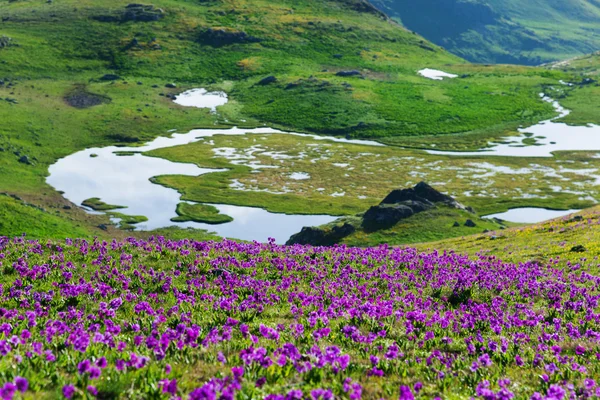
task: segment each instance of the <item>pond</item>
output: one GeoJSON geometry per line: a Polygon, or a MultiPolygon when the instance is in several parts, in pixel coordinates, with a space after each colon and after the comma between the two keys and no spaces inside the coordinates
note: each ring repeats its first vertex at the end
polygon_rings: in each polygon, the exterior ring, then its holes
{"type": "MultiPolygon", "coordinates": [[[[49,168],[47,183],[63,193],[65,198],[78,205],[88,198],[98,197],[105,203],[128,207],[117,211],[129,215],[142,215],[147,217],[148,221],[137,225],[135,229],[148,230],[170,226],[191,227],[210,230],[222,236],[245,240],[267,241],[271,236],[279,243],[283,243],[293,234],[298,232],[305,226],[316,226],[332,222],[336,217],[324,215],[288,215],[271,213],[258,208],[232,206],[228,205],[215,205],[221,212],[234,218],[233,222],[220,225],[210,225],[192,222],[184,223],[170,222],[171,218],[176,217],[175,208],[182,198],[177,191],[150,182],[152,177],[163,175],[184,175],[197,176],[222,170],[202,168],[192,164],[176,163],[164,159],[145,156],[142,152],[191,143],[215,135],[233,135],[287,133],[269,128],[260,128],[252,129],[232,128],[230,129],[201,129],[182,134],[175,133],[168,137],[159,137],[150,142],[138,147],[116,147],[92,148],[81,151],[59,160],[49,168]]],[[[312,137],[321,140],[350,143],[356,143],[380,146],[377,142],[354,140],[340,138],[288,133],[295,135],[312,137]]],[[[304,179],[308,178],[305,174],[297,173],[296,178],[304,179]]]]}
{"type": "Polygon", "coordinates": [[[485,216],[482,218],[497,218],[506,221],[517,223],[537,223],[556,218],[562,217],[579,211],[581,210],[554,210],[541,208],[527,207],[515,208],[503,213],[499,213],[485,216]]]}
{"type": "Polygon", "coordinates": [[[600,126],[596,125],[580,126],[573,126],[554,121],[568,115],[570,111],[564,108],[555,100],[541,94],[543,100],[552,103],[559,115],[553,119],[547,120],[526,128],[519,128],[520,136],[503,138],[503,143],[490,143],[491,147],[472,152],[462,152],[427,150],[429,154],[461,156],[498,156],[521,157],[553,157],[553,152],[560,151],[577,151],[600,150],[600,126]]]}

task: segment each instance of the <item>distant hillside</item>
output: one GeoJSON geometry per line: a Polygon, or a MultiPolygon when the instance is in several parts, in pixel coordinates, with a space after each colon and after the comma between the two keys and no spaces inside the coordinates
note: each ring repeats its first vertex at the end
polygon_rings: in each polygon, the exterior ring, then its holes
{"type": "Polygon", "coordinates": [[[600,50],[600,3],[596,0],[534,0],[528,1],[506,0],[421,0],[417,2],[408,0],[372,0],[372,3],[408,28],[422,35],[429,40],[470,61],[484,63],[513,63],[531,65],[536,65],[546,62],[570,58],[579,55],[600,50]]]}

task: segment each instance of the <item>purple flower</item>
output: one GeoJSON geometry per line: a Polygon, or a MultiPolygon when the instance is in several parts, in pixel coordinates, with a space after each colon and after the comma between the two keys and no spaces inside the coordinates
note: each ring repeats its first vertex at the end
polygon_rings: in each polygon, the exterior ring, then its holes
{"type": "Polygon", "coordinates": [[[548,390],[547,395],[548,400],[562,400],[564,397],[566,392],[563,388],[557,385],[551,385],[548,390]]]}
{"type": "Polygon", "coordinates": [[[0,390],[0,396],[1,396],[3,400],[12,400],[12,399],[14,395],[17,390],[17,386],[10,382],[8,382],[4,384],[4,385],[0,390]]]}
{"type": "Polygon", "coordinates": [[[261,388],[266,382],[266,377],[260,377],[256,382],[256,387],[261,388]]]}
{"type": "Polygon", "coordinates": [[[400,391],[399,400],[414,400],[414,396],[410,388],[410,387],[403,385],[401,386],[400,387],[400,391]]]}
{"type": "Polygon", "coordinates": [[[62,392],[65,398],[70,399],[72,398],[75,392],[75,387],[71,384],[70,384],[63,386],[62,391],[62,392]]]}
{"type": "Polygon", "coordinates": [[[101,357],[101,358],[97,360],[96,364],[99,368],[103,369],[107,367],[107,361],[105,357],[101,357]]]}
{"type": "Polygon", "coordinates": [[[98,391],[96,387],[91,385],[90,385],[88,386],[87,387],[87,391],[94,396],[96,396],[98,395],[98,391]]]}
{"type": "Polygon", "coordinates": [[[420,382],[416,382],[414,385],[414,389],[416,393],[419,393],[421,390],[423,386],[424,385],[420,382]]]}
{"type": "Polygon", "coordinates": [[[101,371],[99,368],[95,367],[90,367],[89,372],[90,379],[96,379],[100,377],[101,375],[101,371]]]}
{"type": "Polygon", "coordinates": [[[165,380],[165,384],[163,386],[163,390],[162,388],[163,393],[167,393],[173,395],[173,396],[177,394],[177,382],[176,378],[171,380],[165,380]]]}
{"type": "Polygon", "coordinates": [[[27,391],[28,389],[29,383],[27,379],[19,376],[16,376],[14,382],[16,387],[19,392],[23,393],[27,391]]]}
{"type": "Polygon", "coordinates": [[[80,362],[77,367],[78,372],[83,375],[89,371],[91,365],[90,361],[86,359],[80,362]]]}

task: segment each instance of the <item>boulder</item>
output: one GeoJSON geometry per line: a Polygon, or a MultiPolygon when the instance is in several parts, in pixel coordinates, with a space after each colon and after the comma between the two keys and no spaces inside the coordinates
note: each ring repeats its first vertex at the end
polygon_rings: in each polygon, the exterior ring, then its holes
{"type": "Polygon", "coordinates": [[[82,88],[77,88],[65,96],[65,102],[71,106],[75,108],[83,109],[88,108],[99,105],[104,103],[108,103],[112,100],[108,97],[88,92],[82,88]]]}
{"type": "Polygon", "coordinates": [[[156,21],[164,17],[164,12],[161,8],[156,8],[152,5],[134,4],[128,4],[122,18],[122,22],[129,21],[138,21],[147,22],[156,21]]]}
{"type": "Polygon", "coordinates": [[[277,78],[274,76],[269,76],[262,79],[257,83],[260,85],[267,85],[278,82],[277,81],[277,78]]]}
{"type": "Polygon", "coordinates": [[[294,235],[287,241],[287,245],[299,244],[303,245],[324,246],[330,246],[340,242],[340,240],[350,235],[356,231],[356,228],[352,225],[348,223],[345,223],[340,226],[335,226],[329,230],[327,228],[309,227],[305,227],[298,233],[294,235]]]}
{"type": "Polygon", "coordinates": [[[2,35],[4,36],[0,36],[0,49],[3,48],[9,47],[12,43],[12,38],[2,35]]]}
{"type": "Polygon", "coordinates": [[[168,83],[164,86],[167,88],[175,88],[178,86],[174,83],[168,83]]]}
{"type": "Polygon", "coordinates": [[[572,252],[576,252],[580,253],[581,252],[585,252],[586,250],[586,248],[582,245],[575,245],[577,246],[573,246],[570,251],[572,252]]]}
{"type": "Polygon", "coordinates": [[[345,77],[358,76],[362,76],[359,70],[348,70],[346,71],[340,71],[336,73],[336,76],[345,77]]]}
{"type": "Polygon", "coordinates": [[[221,47],[233,44],[244,44],[261,42],[262,40],[256,37],[247,34],[247,32],[230,30],[222,28],[210,28],[201,32],[198,39],[200,43],[214,47],[221,47]]]}
{"type": "Polygon", "coordinates": [[[152,5],[148,5],[133,3],[126,6],[124,10],[121,10],[115,13],[93,16],[92,18],[101,22],[126,22],[130,21],[143,22],[150,22],[159,20],[165,16],[165,11],[152,5]]]}
{"type": "Polygon", "coordinates": [[[421,182],[413,188],[393,190],[380,204],[394,204],[409,200],[416,201],[428,204],[437,203],[443,203],[447,205],[462,209],[466,208],[461,205],[455,199],[436,190],[426,183],[425,182],[421,182]]]}
{"type": "Polygon", "coordinates": [[[364,215],[362,224],[364,228],[371,231],[376,230],[390,228],[402,220],[410,217],[415,214],[415,210],[408,205],[399,204],[387,205],[383,204],[381,205],[371,207],[364,215]]]}
{"type": "Polygon", "coordinates": [[[467,219],[464,225],[467,227],[476,227],[476,225],[471,219],[467,219]]]}
{"type": "Polygon", "coordinates": [[[115,81],[120,79],[122,78],[118,75],[114,74],[105,74],[99,79],[102,81],[115,81]]]}
{"type": "Polygon", "coordinates": [[[28,165],[32,165],[33,164],[29,157],[26,155],[24,155],[20,157],[18,161],[21,163],[28,165]]]}

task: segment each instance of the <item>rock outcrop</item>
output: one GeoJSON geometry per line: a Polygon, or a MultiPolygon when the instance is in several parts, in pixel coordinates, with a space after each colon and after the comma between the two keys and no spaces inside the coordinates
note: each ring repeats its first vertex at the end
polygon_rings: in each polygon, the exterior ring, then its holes
{"type": "Polygon", "coordinates": [[[352,225],[348,223],[345,223],[340,226],[335,226],[330,229],[315,227],[304,227],[301,232],[292,236],[286,244],[290,245],[297,244],[319,246],[330,246],[338,242],[356,231],[356,228],[352,225]]]}
{"type": "Polygon", "coordinates": [[[156,8],[152,5],[149,5],[134,3],[127,5],[124,10],[112,14],[104,15],[97,15],[92,18],[102,22],[126,22],[130,21],[149,22],[161,20],[165,15],[164,9],[156,8]]]}
{"type": "Polygon", "coordinates": [[[364,215],[362,225],[365,230],[370,231],[385,229],[393,226],[402,220],[410,217],[415,214],[425,211],[434,207],[439,203],[452,207],[460,209],[466,209],[462,204],[458,203],[455,199],[436,190],[426,183],[422,181],[413,188],[405,189],[400,189],[392,191],[379,205],[371,207],[364,215]]]}
{"type": "Polygon", "coordinates": [[[0,36],[0,49],[3,48],[9,47],[12,43],[12,38],[2,35],[4,36],[0,36]]]}
{"type": "MultiPolygon", "coordinates": [[[[304,244],[328,246],[336,243],[360,229],[367,233],[389,228],[414,215],[435,208],[440,205],[468,211],[468,209],[453,198],[436,190],[426,183],[422,182],[411,188],[394,190],[378,205],[372,207],[361,215],[362,219],[354,224],[342,220],[332,227],[306,227],[299,233],[291,237],[287,244],[304,244]]],[[[456,221],[455,227],[460,226],[456,221]]]]}
{"type": "Polygon", "coordinates": [[[71,106],[75,108],[82,109],[88,108],[102,104],[111,102],[111,100],[109,97],[97,94],[91,93],[87,91],[83,88],[77,88],[65,96],[65,102],[71,106]]]}
{"type": "Polygon", "coordinates": [[[201,32],[198,39],[200,43],[214,47],[221,47],[233,44],[240,44],[257,43],[262,41],[261,39],[250,35],[245,32],[232,30],[224,28],[209,28],[201,32]]]}

